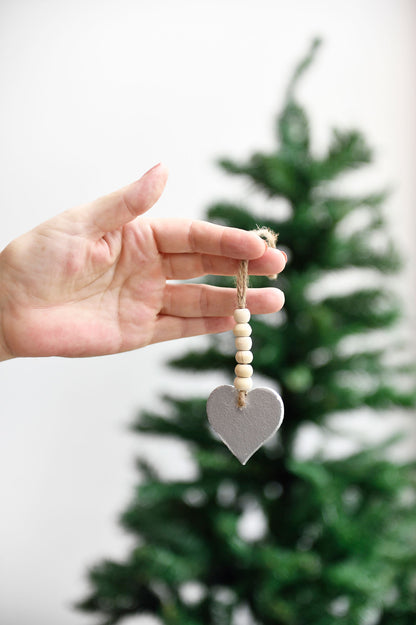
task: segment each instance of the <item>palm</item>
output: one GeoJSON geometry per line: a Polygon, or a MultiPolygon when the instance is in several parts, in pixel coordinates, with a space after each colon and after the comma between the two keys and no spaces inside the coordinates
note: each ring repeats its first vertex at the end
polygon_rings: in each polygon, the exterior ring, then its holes
{"type": "MultiPolygon", "coordinates": [[[[282,259],[275,254],[262,253],[258,240],[246,233],[244,242],[239,231],[186,220],[151,220],[141,217],[134,218],[132,204],[136,215],[144,211],[158,198],[166,177],[156,172],[141,184],[142,195],[130,187],[87,206],[64,213],[16,240],[3,251],[0,257],[4,298],[7,304],[2,307],[3,334],[7,337],[7,347],[12,355],[36,355],[87,356],[113,353],[133,349],[153,342],[208,332],[222,331],[230,327],[234,296],[232,290],[196,285],[171,284],[169,280],[187,279],[208,273],[233,274],[238,266],[238,258],[252,257],[252,272],[265,273],[282,270],[282,259]]],[[[254,308],[258,307],[258,312],[267,312],[279,308],[282,302],[275,290],[265,289],[262,294],[252,294],[254,308]]]]}

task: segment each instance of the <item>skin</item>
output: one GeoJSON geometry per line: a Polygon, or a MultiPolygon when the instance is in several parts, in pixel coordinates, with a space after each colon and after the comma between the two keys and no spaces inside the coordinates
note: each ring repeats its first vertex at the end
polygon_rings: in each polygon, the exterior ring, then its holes
{"type": "MultiPolygon", "coordinates": [[[[282,252],[265,247],[265,242],[253,233],[188,219],[152,219],[143,216],[160,197],[167,179],[167,169],[159,164],[132,184],[88,204],[67,211],[49,220],[10,243],[0,254],[0,360],[21,357],[53,356],[80,357],[118,353],[162,341],[201,334],[222,332],[232,328],[235,303],[235,290],[196,284],[177,284],[168,281],[185,280],[209,274],[234,275],[242,258],[249,259],[249,273],[259,275],[278,273],[284,269],[286,258],[282,252]]],[[[279,311],[284,303],[283,293],[275,288],[249,289],[246,304],[254,314],[279,311]]]]}

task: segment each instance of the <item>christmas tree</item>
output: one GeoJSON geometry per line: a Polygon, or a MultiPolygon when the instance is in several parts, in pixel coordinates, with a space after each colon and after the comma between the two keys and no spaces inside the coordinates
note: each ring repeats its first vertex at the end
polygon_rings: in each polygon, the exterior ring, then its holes
{"type": "MultiPolygon", "coordinates": [[[[221,167],[230,174],[243,176],[268,198],[268,219],[260,218],[248,207],[222,201],[209,208],[209,220],[253,230],[259,222],[279,233],[280,246],[288,252],[289,262],[278,282],[287,297],[284,311],[275,316],[252,318],[255,374],[267,378],[267,385],[279,389],[285,404],[285,420],[278,434],[243,467],[210,431],[206,417],[206,397],[166,397],[166,414],[141,413],[133,428],[138,434],[173,438],[187,443],[196,466],[195,477],[186,481],[164,481],[155,466],[139,458],[140,483],[130,505],[120,519],[124,529],[134,537],[135,545],[124,561],[104,561],[89,571],[91,593],[77,608],[97,615],[99,625],[121,624],[126,616],[150,613],[166,625],[376,625],[414,625],[416,615],[416,463],[393,463],[385,453],[387,445],[363,449],[336,459],[322,452],[306,459],[299,452],[298,439],[306,424],[314,424],[323,432],[331,431],[333,414],[346,414],[358,420],[363,408],[376,412],[381,422],[396,410],[415,408],[413,368],[390,357],[398,350],[367,339],[376,333],[392,341],[401,314],[397,297],[382,286],[386,275],[399,271],[399,258],[388,238],[382,212],[385,192],[349,197],[336,191],[340,177],[371,162],[372,154],[360,132],[334,130],[326,154],[317,155],[312,152],[308,117],[296,98],[297,84],[312,60],[320,42],[316,41],[293,75],[276,127],[277,145],[272,153],[256,153],[246,161],[221,160],[221,167]],[[330,274],[338,285],[341,270],[373,271],[371,287],[358,283],[347,292],[319,295],[318,284],[330,274]],[[257,519],[256,531],[249,536],[246,520],[257,519]]],[[[207,351],[190,353],[171,364],[177,368],[193,371],[224,371],[224,383],[232,383],[234,348],[232,337],[213,337],[207,351]]],[[[269,286],[268,278],[254,278],[252,286],[269,286]]],[[[210,279],[210,283],[229,284],[225,278],[210,279]]]]}

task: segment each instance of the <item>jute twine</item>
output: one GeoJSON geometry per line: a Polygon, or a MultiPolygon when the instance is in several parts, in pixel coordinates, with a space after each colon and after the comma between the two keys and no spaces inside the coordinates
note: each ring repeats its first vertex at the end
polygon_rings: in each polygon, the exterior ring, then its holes
{"type": "MultiPolygon", "coordinates": [[[[237,304],[238,308],[246,308],[246,297],[249,284],[248,265],[248,260],[242,260],[240,263],[236,278],[237,304]]],[[[276,248],[276,246],[278,235],[270,229],[266,227],[262,227],[252,231],[263,239],[264,239],[269,247],[276,248]]],[[[239,391],[238,396],[238,406],[241,408],[245,406],[246,402],[247,391],[239,391]]],[[[277,279],[277,274],[267,276],[270,279],[277,279]]]]}

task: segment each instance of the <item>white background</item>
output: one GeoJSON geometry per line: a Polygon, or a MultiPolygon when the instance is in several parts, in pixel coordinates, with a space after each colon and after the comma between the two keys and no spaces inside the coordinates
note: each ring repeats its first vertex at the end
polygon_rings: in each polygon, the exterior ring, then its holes
{"type": "MultiPolygon", "coordinates": [[[[292,0],[288,2],[277,0],[0,0],[0,249],[16,236],[58,212],[126,184],[161,159],[170,167],[170,182],[153,215],[203,217],[205,207],[218,197],[241,200],[247,191],[243,181],[230,180],[213,165],[219,154],[244,158],[254,149],[269,149],[272,144],[272,124],[291,70],[317,34],[326,42],[302,85],[299,93],[312,115],[314,140],[318,150],[323,149],[333,126],[362,128],[376,152],[376,164],[358,179],[370,190],[391,185],[395,191],[385,207],[390,227],[409,264],[399,284],[412,317],[416,279],[414,270],[415,216],[415,50],[416,4],[411,0],[292,0]]],[[[85,594],[85,569],[100,558],[122,555],[128,543],[115,521],[130,499],[135,478],[133,457],[146,451],[164,463],[165,473],[186,474],[187,461],[174,462],[159,443],[156,449],[125,430],[140,408],[160,406],[160,394],[169,390],[189,394],[192,387],[206,393],[216,381],[169,372],[162,366],[166,359],[201,344],[202,339],[189,339],[118,356],[79,360],[49,359],[8,361],[0,365],[0,618],[2,625],[85,625],[97,621],[71,610],[70,604],[85,594]]]]}

